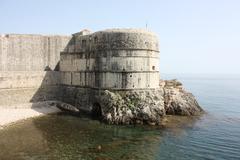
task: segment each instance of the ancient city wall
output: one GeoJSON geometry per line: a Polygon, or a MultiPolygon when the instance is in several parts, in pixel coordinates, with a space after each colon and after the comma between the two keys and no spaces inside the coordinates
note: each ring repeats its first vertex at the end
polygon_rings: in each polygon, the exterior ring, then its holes
{"type": "Polygon", "coordinates": [[[46,100],[60,100],[82,109],[91,110],[95,102],[101,104],[102,98],[106,97],[102,95],[106,89],[123,95],[128,92],[138,90],[142,94],[149,93],[153,90],[159,88],[159,49],[157,37],[151,32],[140,30],[123,29],[123,30],[114,29],[97,32],[90,34],[77,33],[72,36],[52,36],[30,35],[18,35],[14,34],[4,35],[0,36],[0,106],[23,103],[34,102],[46,100]]]}
{"type": "Polygon", "coordinates": [[[60,53],[66,46],[68,42],[71,37],[69,36],[50,36],[34,35],[9,34],[0,36],[0,71],[45,71],[43,70],[48,69],[54,70],[60,58],[60,53]]]}
{"type": "Polygon", "coordinates": [[[49,36],[35,35],[13,34],[0,35],[0,106],[4,105],[20,103],[26,103],[30,101],[36,101],[39,99],[46,99],[50,97],[48,95],[54,96],[55,93],[57,93],[58,85],[60,81],[60,74],[56,71],[59,69],[58,64],[60,57],[60,52],[64,50],[72,36],[49,36]]]}
{"type": "Polygon", "coordinates": [[[139,124],[147,123],[152,125],[157,124],[161,124],[162,117],[167,114],[192,115],[199,114],[202,110],[192,95],[182,89],[181,83],[174,81],[162,81],[160,84],[159,63],[159,52],[158,39],[155,34],[146,30],[132,29],[112,29],[91,33],[87,30],[84,30],[71,36],[52,36],[30,35],[22,35],[12,34],[0,36],[0,108],[6,108],[24,106],[23,103],[36,102],[48,100],[58,100],[73,105],[74,107],[62,103],[61,107],[67,110],[84,110],[90,113],[94,116],[112,124],[139,124]]]}

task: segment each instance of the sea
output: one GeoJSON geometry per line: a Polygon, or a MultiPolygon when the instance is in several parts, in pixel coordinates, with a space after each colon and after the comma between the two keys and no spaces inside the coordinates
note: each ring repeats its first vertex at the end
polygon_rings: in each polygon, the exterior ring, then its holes
{"type": "Polygon", "coordinates": [[[63,113],[39,117],[17,122],[16,124],[6,127],[0,131],[0,160],[11,160],[18,159],[31,160],[54,159],[73,160],[77,159],[82,160],[240,160],[240,75],[214,75],[178,74],[163,74],[161,78],[166,79],[177,79],[183,83],[185,89],[193,93],[200,105],[206,113],[200,116],[194,117],[169,116],[165,126],[158,126],[124,125],[119,126],[113,125],[108,125],[92,119],[86,116],[75,116],[63,113]]]}

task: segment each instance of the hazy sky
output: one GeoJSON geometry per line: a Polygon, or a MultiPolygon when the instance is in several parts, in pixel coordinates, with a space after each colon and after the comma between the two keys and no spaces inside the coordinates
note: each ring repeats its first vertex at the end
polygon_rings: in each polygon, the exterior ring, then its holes
{"type": "Polygon", "coordinates": [[[0,33],[26,33],[49,34],[69,34],[77,32],[84,28],[87,28],[93,31],[109,28],[145,28],[147,22],[148,29],[157,33],[160,39],[160,69],[162,73],[228,73],[235,73],[240,74],[240,0],[117,0],[38,0],[0,0],[0,33]]]}

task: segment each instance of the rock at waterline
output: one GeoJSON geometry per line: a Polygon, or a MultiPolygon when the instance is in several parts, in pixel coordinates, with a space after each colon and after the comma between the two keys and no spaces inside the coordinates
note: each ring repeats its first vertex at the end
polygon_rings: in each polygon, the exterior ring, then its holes
{"type": "Polygon", "coordinates": [[[184,89],[183,88],[182,84],[176,80],[166,80],[162,82],[166,84],[163,85],[164,93],[164,101],[165,111],[167,115],[181,115],[186,116],[197,115],[203,112],[203,109],[200,107],[193,94],[188,92],[184,89]]]}
{"type": "MultiPolygon", "coordinates": [[[[203,109],[199,105],[193,95],[185,90],[180,82],[176,80],[160,80],[160,88],[152,90],[132,90],[120,92],[116,92],[107,90],[99,91],[101,96],[98,102],[101,107],[101,119],[105,122],[109,124],[141,124],[156,125],[160,125],[165,115],[170,115],[193,116],[203,113],[203,109]]],[[[66,110],[75,111],[79,109],[74,109],[74,106],[68,105],[59,105],[66,110]]]]}
{"type": "Polygon", "coordinates": [[[165,115],[176,115],[189,116],[198,115],[203,112],[202,108],[199,105],[193,95],[185,90],[180,82],[176,80],[161,80],[159,89],[148,91],[147,90],[141,91],[133,90],[135,91],[125,91],[124,94],[111,92],[107,90],[104,91],[101,101],[102,110],[103,118],[107,123],[114,124],[141,124],[156,125],[160,125],[162,120],[165,115]]]}

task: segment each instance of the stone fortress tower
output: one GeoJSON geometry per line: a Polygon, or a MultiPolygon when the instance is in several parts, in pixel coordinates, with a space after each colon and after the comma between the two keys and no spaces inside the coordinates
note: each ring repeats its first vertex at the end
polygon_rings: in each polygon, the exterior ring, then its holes
{"type": "Polygon", "coordinates": [[[60,70],[62,73],[62,84],[67,85],[73,85],[79,87],[85,87],[95,89],[123,90],[140,89],[154,89],[159,88],[159,54],[158,41],[156,35],[153,33],[145,30],[127,29],[113,29],[109,30],[101,31],[92,34],[88,31],[84,31],[74,34],[72,40],[65,50],[65,51],[61,53],[60,70]]]}
{"type": "MultiPolygon", "coordinates": [[[[136,105],[142,103],[151,107],[150,101],[146,102],[147,98],[140,99],[145,96],[151,94],[161,95],[154,92],[159,92],[159,81],[160,77],[159,72],[159,49],[157,36],[153,33],[145,30],[137,29],[110,29],[107,30],[91,33],[87,29],[75,34],[74,33],[72,39],[60,56],[60,67],[63,98],[64,102],[69,103],[80,109],[94,112],[99,116],[107,117],[114,120],[114,124],[117,117],[111,117],[113,116],[110,110],[114,109],[113,104],[123,100],[121,104],[116,104],[117,107],[123,109],[123,112],[136,105]]],[[[161,101],[155,100],[154,106],[158,104],[161,101]]],[[[120,116],[119,123],[125,122],[127,120],[122,120],[120,116]]],[[[162,99],[157,96],[156,95],[156,99],[162,99]]],[[[163,114],[161,110],[158,113],[163,114]]],[[[117,109],[115,113],[119,113],[117,109]]]]}
{"type": "Polygon", "coordinates": [[[78,109],[87,111],[96,116],[100,117],[108,123],[119,124],[141,123],[160,124],[163,116],[167,114],[193,115],[201,110],[193,96],[182,89],[181,83],[174,81],[161,81],[159,71],[159,52],[158,39],[156,35],[149,31],[141,29],[107,29],[109,30],[100,31],[93,33],[87,30],[74,34],[64,51],[60,55],[60,69],[62,101],[66,103],[74,106],[78,109]]]}

